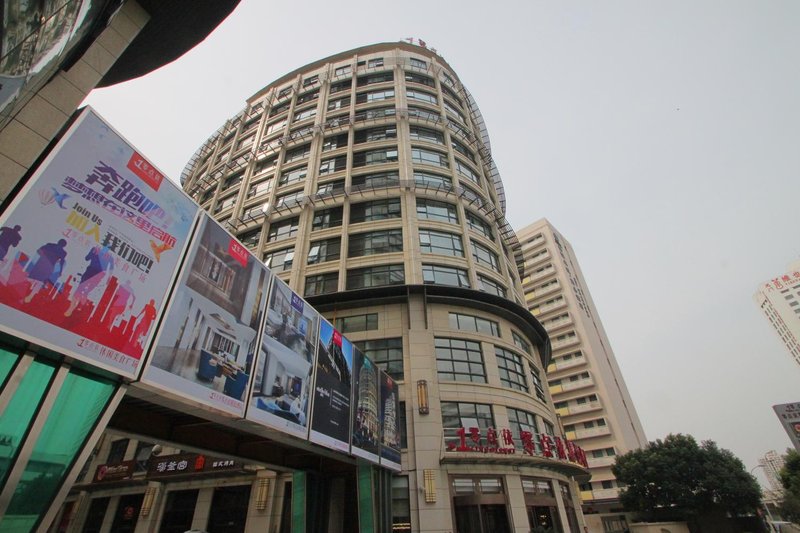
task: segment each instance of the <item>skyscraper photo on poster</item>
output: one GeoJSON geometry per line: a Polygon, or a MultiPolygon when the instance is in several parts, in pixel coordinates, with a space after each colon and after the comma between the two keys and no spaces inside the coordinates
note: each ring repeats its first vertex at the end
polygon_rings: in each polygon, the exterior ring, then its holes
{"type": "Polygon", "coordinates": [[[380,422],[381,428],[381,436],[380,459],[381,465],[396,471],[401,471],[401,457],[399,397],[399,388],[396,382],[385,372],[379,370],[381,387],[380,391],[381,405],[380,422]]]}
{"type": "Polygon", "coordinates": [[[195,203],[136,151],[91,109],[85,108],[0,219],[0,329],[128,377],[135,377],[184,249],[198,208],[195,203]]]}
{"type": "Polygon", "coordinates": [[[353,407],[351,439],[351,454],[366,459],[375,463],[379,463],[380,439],[379,408],[379,393],[378,370],[374,363],[359,350],[354,347],[353,362],[354,366],[353,407]]]}
{"type": "Polygon", "coordinates": [[[246,418],[303,438],[307,438],[312,375],[317,344],[320,318],[318,313],[280,279],[273,276],[273,280],[261,344],[256,364],[254,387],[246,418]]]}
{"type": "Polygon", "coordinates": [[[322,319],[320,324],[319,345],[317,356],[314,391],[313,411],[310,436],[311,441],[339,451],[349,452],[353,355],[353,345],[326,321],[322,319]]]}
{"type": "Polygon", "coordinates": [[[142,382],[187,395],[202,403],[239,416],[244,416],[246,394],[251,379],[258,332],[264,312],[270,273],[246,248],[204,213],[201,218],[197,232],[155,343],[155,349],[143,374],[142,382]]]}

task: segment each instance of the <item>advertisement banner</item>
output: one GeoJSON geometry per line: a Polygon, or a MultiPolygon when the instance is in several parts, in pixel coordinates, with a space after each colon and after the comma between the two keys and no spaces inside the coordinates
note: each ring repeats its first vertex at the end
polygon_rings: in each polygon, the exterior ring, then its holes
{"type": "Polygon", "coordinates": [[[23,191],[0,220],[0,329],[124,376],[135,377],[180,258],[199,207],[89,108],[85,109],[30,179],[23,191]]]}
{"type": "Polygon", "coordinates": [[[381,387],[380,391],[381,405],[380,421],[382,430],[380,452],[381,457],[380,464],[385,467],[399,472],[401,468],[400,418],[399,391],[398,384],[386,373],[379,370],[381,387]]]}
{"type": "Polygon", "coordinates": [[[353,389],[353,409],[351,433],[351,454],[363,458],[375,463],[379,463],[380,441],[379,404],[380,400],[379,395],[378,370],[374,363],[359,350],[354,347],[353,363],[355,367],[353,389]]]}
{"type": "Polygon", "coordinates": [[[312,421],[310,436],[311,441],[333,449],[342,451],[346,453],[350,451],[349,447],[353,358],[353,345],[323,319],[320,324],[319,345],[316,365],[312,421]]]}
{"type": "Polygon", "coordinates": [[[247,249],[204,213],[199,224],[197,234],[189,251],[155,344],[155,348],[142,378],[142,382],[172,392],[180,393],[204,404],[240,417],[244,416],[246,396],[251,379],[258,332],[264,313],[267,291],[271,274],[247,249]]]}
{"type": "Polygon", "coordinates": [[[796,451],[800,451],[800,402],[775,405],[772,407],[788,435],[796,451]]]}
{"type": "Polygon", "coordinates": [[[312,374],[314,366],[320,318],[319,314],[280,279],[274,276],[261,344],[256,364],[255,382],[246,418],[302,438],[307,438],[312,374]]]}

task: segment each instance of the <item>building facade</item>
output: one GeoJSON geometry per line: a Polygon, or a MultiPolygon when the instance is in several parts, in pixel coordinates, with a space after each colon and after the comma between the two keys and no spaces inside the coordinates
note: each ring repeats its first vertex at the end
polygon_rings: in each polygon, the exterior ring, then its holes
{"type": "Polygon", "coordinates": [[[780,472],[783,468],[785,463],[784,456],[778,453],[774,450],[770,450],[761,458],[758,461],[759,466],[763,468],[770,487],[770,491],[781,493],[783,492],[783,486],[780,480],[780,472]]]}
{"type": "Polygon", "coordinates": [[[795,262],[789,266],[787,272],[761,284],[754,297],[755,302],[769,321],[794,360],[800,365],[800,262],[795,262]]]}
{"type": "Polygon", "coordinates": [[[504,217],[505,198],[480,112],[452,69],[435,51],[410,42],[369,45],[319,60],[283,76],[251,97],[243,111],[224,124],[194,155],[180,179],[185,190],[232,233],[399,383],[402,456],[402,474],[392,478],[393,531],[460,532],[526,532],[537,526],[575,532],[584,530],[576,482],[587,479],[581,452],[559,432],[552,400],[543,382],[550,351],[546,332],[524,307],[518,266],[521,262],[519,243],[504,217]]]}
{"type": "Polygon", "coordinates": [[[571,245],[545,218],[518,231],[525,263],[525,276],[522,280],[526,302],[532,314],[543,324],[551,339],[553,356],[547,370],[548,385],[565,434],[586,449],[592,480],[581,485],[581,496],[585,518],[591,531],[621,531],[626,528],[618,498],[619,487],[611,471],[616,456],[647,445],[644,432],[571,245]]]}

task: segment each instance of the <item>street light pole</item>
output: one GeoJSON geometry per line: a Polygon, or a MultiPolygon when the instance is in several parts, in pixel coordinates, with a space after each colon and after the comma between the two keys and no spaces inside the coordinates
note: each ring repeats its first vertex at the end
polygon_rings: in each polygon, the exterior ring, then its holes
{"type": "MultiPolygon", "coordinates": [[[[766,511],[769,519],[769,523],[770,527],[771,528],[774,521],[770,511],[768,503],[766,503],[762,496],[762,504],[766,511]]],[[[759,468],[764,468],[764,464],[758,464],[750,470],[750,474],[753,475],[754,471],[759,468]]]]}

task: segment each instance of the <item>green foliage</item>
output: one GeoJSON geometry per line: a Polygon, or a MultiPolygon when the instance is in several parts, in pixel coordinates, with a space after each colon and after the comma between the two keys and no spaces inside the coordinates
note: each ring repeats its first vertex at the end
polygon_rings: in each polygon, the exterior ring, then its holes
{"type": "Polygon", "coordinates": [[[713,441],[704,441],[700,446],[690,435],[672,434],[663,439],[651,442],[647,448],[633,451],[618,457],[613,471],[618,480],[626,485],[620,496],[626,510],[639,514],[644,520],[653,521],[682,520],[690,521],[713,512],[724,512],[734,516],[746,515],[755,512],[760,505],[760,490],[755,478],[747,472],[742,462],[729,451],[718,447],[713,441]]]}
{"type": "Polygon", "coordinates": [[[790,450],[785,457],[785,463],[783,468],[780,473],[780,480],[784,488],[784,497],[780,507],[781,516],[794,522],[800,522],[800,453],[794,450],[790,450]]]}

